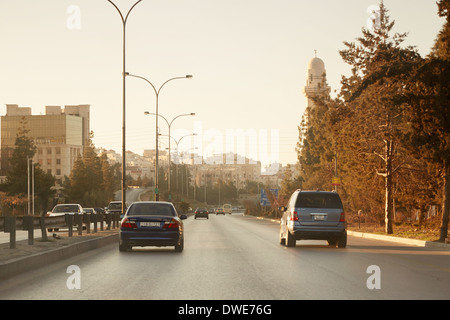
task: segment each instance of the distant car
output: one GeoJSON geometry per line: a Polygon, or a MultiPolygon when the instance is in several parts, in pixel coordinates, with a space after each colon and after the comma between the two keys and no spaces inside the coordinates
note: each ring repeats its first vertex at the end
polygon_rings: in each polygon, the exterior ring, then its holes
{"type": "Polygon", "coordinates": [[[283,213],[280,223],[280,244],[290,247],[294,247],[297,240],[309,239],[318,240],[327,240],[330,246],[346,247],[347,243],[347,237],[345,215],[342,203],[338,193],[334,192],[316,191],[305,191],[297,190],[291,196],[287,207],[280,208],[283,213]]]}
{"type": "Polygon", "coordinates": [[[94,208],[83,208],[83,212],[89,214],[95,214],[96,212],[94,208]]]}
{"type": "Polygon", "coordinates": [[[77,204],[57,204],[53,209],[48,215],[51,216],[61,216],[67,214],[73,214],[71,215],[77,214],[81,214],[83,213],[83,209],[81,205],[77,204]]]}
{"type": "MultiPolygon", "coordinates": [[[[49,217],[64,216],[67,214],[74,215],[83,214],[83,209],[81,205],[79,204],[59,204],[54,207],[52,211],[47,214],[49,217]]],[[[60,229],[58,228],[49,228],[48,231],[57,231],[60,229]]]]}
{"type": "Polygon", "coordinates": [[[232,208],[231,204],[224,204],[223,207],[224,212],[228,214],[232,214],[232,208]]]}
{"type": "Polygon", "coordinates": [[[105,212],[104,208],[99,207],[95,207],[94,209],[97,214],[104,213],[105,213],[105,212]]]}
{"type": "Polygon", "coordinates": [[[217,214],[215,215],[221,214],[225,215],[225,213],[224,209],[220,208],[217,208],[215,213],[217,214]]]}
{"type": "Polygon", "coordinates": [[[207,209],[205,208],[197,208],[195,211],[194,218],[197,219],[198,217],[202,217],[208,219],[209,219],[209,213],[207,209]]]}
{"type": "Polygon", "coordinates": [[[187,218],[185,214],[179,217],[175,208],[172,203],[168,202],[154,201],[142,201],[131,204],[121,222],[119,233],[119,251],[126,251],[131,250],[133,246],[139,246],[143,247],[148,246],[175,246],[175,251],[179,252],[183,251],[184,245],[184,229],[182,220],[187,218]]]}
{"type": "MultiPolygon", "coordinates": [[[[106,209],[106,214],[115,213],[122,213],[122,201],[111,201],[106,209]]],[[[125,205],[125,211],[126,209],[127,205],[126,207],[125,205]]]]}

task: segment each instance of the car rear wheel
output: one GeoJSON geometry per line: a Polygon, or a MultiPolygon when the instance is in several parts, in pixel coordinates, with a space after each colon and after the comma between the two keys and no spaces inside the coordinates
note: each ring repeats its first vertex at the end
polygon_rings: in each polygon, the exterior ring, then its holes
{"type": "Polygon", "coordinates": [[[175,251],[178,252],[182,252],[184,248],[184,239],[183,237],[179,243],[175,245],[175,251]]]}
{"type": "Polygon", "coordinates": [[[286,230],[286,246],[289,247],[295,247],[296,243],[296,241],[293,235],[290,234],[289,230],[286,230]]]}
{"type": "Polygon", "coordinates": [[[335,247],[338,241],[338,239],[332,238],[333,239],[328,239],[327,241],[329,245],[329,246],[334,247],[335,247]]]}
{"type": "Polygon", "coordinates": [[[283,234],[281,230],[280,231],[280,235],[279,237],[280,245],[286,245],[286,240],[287,239],[283,238],[283,234]]]}
{"type": "Polygon", "coordinates": [[[339,239],[337,245],[340,248],[345,248],[347,244],[347,233],[344,233],[339,239]]]}
{"type": "Polygon", "coordinates": [[[128,244],[124,243],[119,243],[119,251],[122,252],[130,251],[131,249],[131,248],[128,244]]]}

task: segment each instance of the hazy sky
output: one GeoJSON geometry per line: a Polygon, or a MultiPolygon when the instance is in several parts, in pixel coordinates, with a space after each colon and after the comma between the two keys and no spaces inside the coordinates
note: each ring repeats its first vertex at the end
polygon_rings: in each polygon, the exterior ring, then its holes
{"type": "MultiPolygon", "coordinates": [[[[329,84],[333,90],[339,90],[341,75],[348,75],[348,66],[343,63],[338,51],[344,49],[343,41],[354,41],[369,19],[368,7],[379,4],[377,0],[142,0],[130,14],[127,25],[127,72],[147,78],[157,87],[172,77],[193,74],[193,80],[175,80],[166,84],[161,91],[158,112],[169,120],[180,114],[195,112],[196,116],[179,118],[173,123],[172,134],[176,139],[196,131],[197,137],[184,139],[179,151],[195,148],[206,154],[227,150],[226,137],[231,130],[254,133],[258,144],[245,143],[247,155],[263,160],[278,161],[284,164],[297,162],[295,147],[298,137],[298,126],[307,104],[302,89],[306,82],[307,65],[317,49],[317,56],[324,60],[329,84]]],[[[91,104],[91,128],[96,146],[122,151],[122,25],[118,12],[105,0],[0,0],[0,115],[6,114],[6,104],[17,104],[22,107],[31,107],[34,114],[43,114],[46,105],[91,104]]],[[[395,32],[410,32],[406,45],[415,45],[423,56],[427,55],[444,21],[437,16],[437,6],[434,0],[385,0],[391,19],[396,21],[395,32]]],[[[152,88],[143,80],[127,77],[127,149],[140,154],[155,145],[155,116],[144,115],[144,111],[155,112],[155,95],[152,88]]],[[[125,14],[136,0],[114,0],[125,14]]],[[[160,132],[167,135],[167,126],[160,117],[160,132]]],[[[167,147],[167,138],[161,137],[161,148],[167,147]]],[[[243,145],[236,141],[233,149],[243,145]]]]}

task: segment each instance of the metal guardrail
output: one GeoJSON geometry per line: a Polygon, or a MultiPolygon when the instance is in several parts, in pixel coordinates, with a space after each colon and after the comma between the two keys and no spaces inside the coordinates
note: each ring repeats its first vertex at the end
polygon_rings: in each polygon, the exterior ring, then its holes
{"type": "Polygon", "coordinates": [[[33,216],[12,216],[0,217],[0,232],[10,233],[10,248],[13,249],[16,247],[16,230],[28,230],[28,245],[34,245],[34,229],[41,229],[42,239],[44,241],[48,241],[47,230],[51,230],[59,228],[67,228],[69,237],[73,237],[73,227],[77,227],[78,235],[82,235],[83,229],[85,229],[87,234],[91,233],[91,224],[93,224],[93,231],[95,234],[98,230],[98,225],[100,225],[100,230],[103,231],[106,225],[106,230],[119,227],[120,217],[120,213],[115,213],[105,214],[100,213],[96,214],[68,214],[54,217],[48,216],[35,217],[33,216]]]}

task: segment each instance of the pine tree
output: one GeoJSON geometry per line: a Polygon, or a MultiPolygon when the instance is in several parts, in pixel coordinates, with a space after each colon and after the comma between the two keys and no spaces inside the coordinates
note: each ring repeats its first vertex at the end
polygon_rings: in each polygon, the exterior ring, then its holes
{"type": "Polygon", "coordinates": [[[417,64],[409,79],[407,97],[409,107],[406,114],[410,130],[407,136],[411,149],[428,161],[441,167],[442,192],[442,221],[439,241],[444,241],[448,234],[449,214],[450,188],[450,92],[449,84],[450,74],[450,0],[439,0],[438,5],[438,15],[447,19],[442,29],[438,36],[431,54],[417,64]]]}
{"type": "Polygon", "coordinates": [[[357,39],[358,44],[345,42],[347,49],[340,52],[344,61],[353,67],[352,75],[348,78],[344,77],[341,95],[348,108],[352,110],[352,116],[348,118],[344,130],[345,134],[341,138],[341,143],[346,144],[360,156],[377,157],[380,165],[375,168],[377,174],[384,177],[385,187],[385,230],[388,234],[393,233],[393,180],[394,176],[403,164],[404,152],[399,139],[400,133],[403,129],[402,115],[405,105],[402,96],[406,80],[412,67],[419,57],[415,49],[411,47],[403,48],[399,45],[404,41],[406,34],[390,34],[395,22],[390,22],[387,9],[381,1],[379,14],[380,16],[379,23],[374,30],[363,29],[363,36],[357,39]]]}
{"type": "Polygon", "coordinates": [[[120,188],[120,171],[118,165],[110,165],[105,154],[100,156],[95,152],[95,148],[91,141],[85,147],[82,155],[80,154],[75,162],[70,175],[66,181],[64,187],[66,196],[68,201],[79,203],[83,206],[96,207],[102,207],[107,203],[113,199],[114,192],[120,188]]]}
{"type": "Polygon", "coordinates": [[[55,190],[52,188],[55,183],[55,179],[50,173],[46,173],[40,168],[38,164],[32,164],[31,161],[35,154],[37,149],[32,138],[28,137],[29,130],[26,127],[26,123],[22,123],[22,125],[19,129],[16,138],[14,151],[10,160],[10,170],[7,172],[6,181],[0,188],[9,195],[12,196],[27,197],[29,183],[31,185],[31,178],[28,182],[29,175],[33,171],[31,166],[34,165],[34,193],[41,205],[41,209],[42,213],[47,212],[48,201],[55,194],[55,190]]]}
{"type": "Polygon", "coordinates": [[[32,139],[28,137],[29,130],[26,129],[26,124],[22,123],[22,127],[19,128],[16,138],[15,144],[15,148],[11,157],[9,160],[10,165],[6,177],[6,182],[2,188],[10,195],[27,194],[28,182],[28,178],[29,162],[33,157],[37,149],[32,139]]]}

